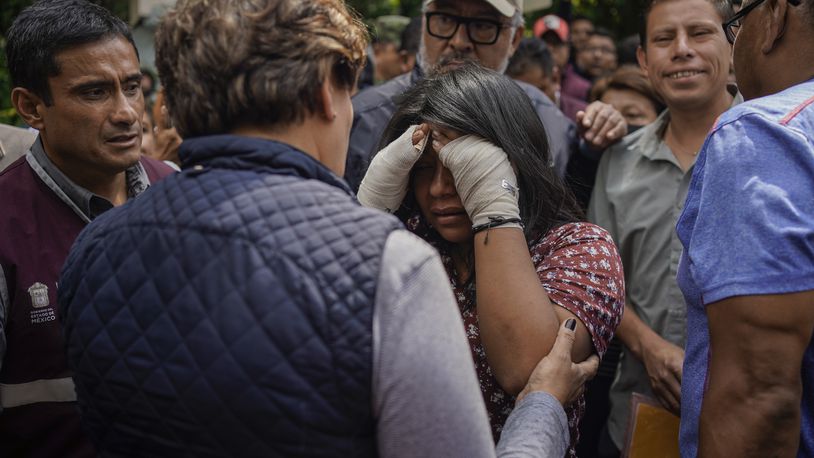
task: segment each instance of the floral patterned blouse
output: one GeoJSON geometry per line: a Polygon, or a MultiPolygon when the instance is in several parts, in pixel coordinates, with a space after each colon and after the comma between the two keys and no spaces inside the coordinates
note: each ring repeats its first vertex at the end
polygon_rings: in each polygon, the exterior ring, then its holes
{"type": "MultiPolygon", "coordinates": [[[[569,223],[558,227],[529,243],[532,260],[540,280],[552,303],[565,308],[579,318],[589,331],[596,353],[602,358],[620,322],[624,305],[624,275],[621,261],[611,237],[604,229],[589,223],[569,223]]],[[[463,319],[495,441],[499,440],[504,423],[514,407],[515,398],[500,387],[490,367],[480,338],[474,280],[460,284],[449,250],[450,244],[441,238],[439,234],[425,223],[419,211],[406,220],[406,228],[434,246],[440,254],[453,288],[463,319]]],[[[569,456],[576,457],[575,446],[578,440],[578,424],[585,410],[585,396],[581,396],[566,410],[571,436],[569,456]]]]}

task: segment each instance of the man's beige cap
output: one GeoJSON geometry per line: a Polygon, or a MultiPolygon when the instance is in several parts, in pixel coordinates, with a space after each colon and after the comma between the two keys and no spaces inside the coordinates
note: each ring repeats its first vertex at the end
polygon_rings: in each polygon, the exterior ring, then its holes
{"type": "MultiPolygon", "coordinates": [[[[491,5],[499,12],[504,16],[509,17],[513,17],[517,11],[523,12],[523,0],[482,0],[491,5]]],[[[427,5],[433,2],[433,0],[425,0],[424,4],[427,5]]]]}

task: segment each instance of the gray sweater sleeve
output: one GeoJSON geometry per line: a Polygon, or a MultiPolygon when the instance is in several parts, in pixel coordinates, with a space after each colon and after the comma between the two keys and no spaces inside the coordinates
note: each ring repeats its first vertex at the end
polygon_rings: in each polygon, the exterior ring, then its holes
{"type": "MultiPolygon", "coordinates": [[[[406,231],[396,231],[388,239],[384,251],[375,304],[373,330],[373,412],[376,419],[379,455],[385,458],[396,457],[432,456],[495,457],[495,451],[486,412],[460,315],[440,259],[430,246],[406,231]]],[[[563,409],[549,394],[535,393],[526,397],[509,417],[498,449],[502,456],[564,457],[569,439],[567,421],[563,409]]]]}
{"type": "Polygon", "coordinates": [[[501,458],[518,457],[562,457],[566,455],[570,441],[570,435],[567,417],[562,405],[550,394],[543,392],[532,392],[526,396],[518,403],[508,418],[501,435],[501,439],[497,447],[497,456],[501,458]]]}

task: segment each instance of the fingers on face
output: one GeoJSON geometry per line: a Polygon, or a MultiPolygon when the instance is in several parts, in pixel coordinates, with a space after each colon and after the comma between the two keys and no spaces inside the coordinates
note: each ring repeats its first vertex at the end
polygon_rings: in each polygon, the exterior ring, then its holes
{"type": "Polygon", "coordinates": [[[417,127],[414,131],[412,135],[412,142],[414,146],[419,152],[423,151],[427,140],[426,129],[423,129],[427,126],[423,123],[421,126],[417,127]]]}
{"type": "Polygon", "coordinates": [[[448,134],[440,130],[434,129],[431,134],[432,142],[433,149],[438,152],[445,147],[448,143],[452,141],[448,134]]]}

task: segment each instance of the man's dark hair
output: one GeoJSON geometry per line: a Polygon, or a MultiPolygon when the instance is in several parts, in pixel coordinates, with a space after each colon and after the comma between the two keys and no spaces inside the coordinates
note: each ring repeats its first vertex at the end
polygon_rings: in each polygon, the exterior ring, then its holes
{"type": "Polygon", "coordinates": [[[418,54],[422,32],[422,17],[413,17],[402,32],[401,37],[400,51],[403,51],[414,54],[418,54]]]}
{"type": "MultiPolygon", "coordinates": [[[[647,23],[649,15],[656,4],[662,3],[668,1],[679,1],[677,0],[651,0],[640,15],[639,34],[641,46],[646,50],[647,42],[647,23]]],[[[719,15],[722,23],[734,15],[734,10],[732,4],[732,0],[707,0],[715,8],[719,15]]]]}
{"type": "Polygon", "coordinates": [[[574,15],[571,21],[571,25],[572,24],[577,21],[581,20],[591,22],[593,25],[593,21],[590,18],[585,15],[579,14],[575,15],[574,15]]]}
{"type": "Polygon", "coordinates": [[[60,69],[56,59],[58,53],[68,48],[118,36],[125,38],[133,47],[138,58],[138,51],[128,26],[120,19],[104,8],[84,0],[40,0],[22,11],[15,19],[8,32],[6,48],[7,63],[13,87],[23,87],[38,95],[48,106],[53,102],[47,79],[59,75],[60,69]]]}
{"type": "Polygon", "coordinates": [[[553,73],[554,63],[553,58],[549,49],[545,42],[537,38],[524,38],[520,43],[516,51],[510,60],[505,73],[509,76],[514,78],[527,72],[530,67],[539,66],[545,75],[549,76],[553,73]]]}
{"type": "Polygon", "coordinates": [[[627,64],[635,65],[638,66],[637,56],[636,55],[638,47],[641,45],[639,34],[634,34],[624,38],[617,44],[618,64],[621,66],[627,64]]]}
{"type": "MultiPolygon", "coordinates": [[[[503,149],[517,172],[520,214],[525,226],[525,235],[529,240],[563,224],[580,220],[582,217],[574,196],[565,186],[551,165],[551,156],[545,128],[525,92],[510,78],[470,62],[456,69],[423,79],[399,98],[397,109],[385,130],[381,144],[385,146],[400,136],[410,125],[428,123],[461,133],[478,136],[503,149]]],[[[411,193],[404,205],[413,208],[414,198],[411,193]]]]}
{"type": "Polygon", "coordinates": [[[610,39],[615,45],[615,38],[613,34],[608,29],[601,27],[596,27],[592,32],[587,35],[589,39],[596,36],[603,37],[610,39]]]}

